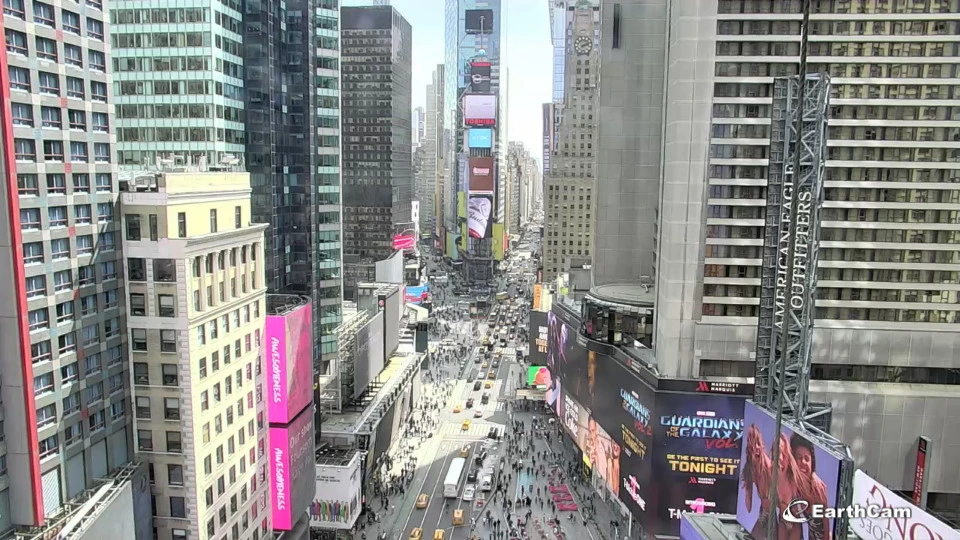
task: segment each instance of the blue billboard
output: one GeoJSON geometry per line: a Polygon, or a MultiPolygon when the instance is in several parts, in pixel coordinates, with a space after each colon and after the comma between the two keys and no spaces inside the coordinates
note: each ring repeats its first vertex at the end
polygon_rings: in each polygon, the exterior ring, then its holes
{"type": "Polygon", "coordinates": [[[471,149],[488,149],[492,148],[493,130],[489,128],[473,128],[468,130],[468,147],[471,149]]]}
{"type": "Polygon", "coordinates": [[[407,286],[405,292],[405,302],[415,304],[419,304],[428,298],[429,284],[425,283],[419,286],[407,286]]]}

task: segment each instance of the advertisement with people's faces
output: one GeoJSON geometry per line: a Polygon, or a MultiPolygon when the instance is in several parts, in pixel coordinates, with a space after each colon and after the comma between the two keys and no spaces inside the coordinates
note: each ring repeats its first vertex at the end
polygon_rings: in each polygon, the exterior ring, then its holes
{"type": "Polygon", "coordinates": [[[837,487],[842,467],[851,465],[844,458],[814,442],[812,437],[790,425],[784,424],[779,435],[775,433],[776,423],[771,413],[747,401],[744,412],[744,443],[741,451],[736,519],[756,540],[833,540],[836,523],[829,518],[816,518],[807,514],[814,505],[835,508],[838,503],[837,487]],[[770,488],[774,474],[778,477],[777,486],[778,507],[770,508],[770,488]],[[773,469],[774,436],[779,438],[779,460],[777,470],[773,469]],[[776,538],[768,538],[768,528],[772,523],[776,531],[776,538]]]}
{"type": "Polygon", "coordinates": [[[561,367],[565,362],[565,358],[575,339],[570,332],[570,328],[566,325],[551,312],[546,314],[547,322],[547,344],[546,365],[550,373],[550,383],[546,392],[546,400],[551,407],[555,409],[560,417],[561,367]]]}
{"type": "Polygon", "coordinates": [[[736,513],[736,501],[733,496],[737,488],[743,430],[743,412],[745,397],[720,395],[660,393],[657,397],[657,417],[654,423],[656,443],[653,459],[655,469],[663,481],[658,481],[658,489],[652,493],[653,503],[657,510],[656,534],[678,535],[681,514],[685,512],[700,513],[736,513]]]}
{"type": "Polygon", "coordinates": [[[493,199],[492,195],[478,195],[470,193],[467,203],[467,224],[469,237],[476,239],[490,238],[492,236],[493,214],[493,199]]]}

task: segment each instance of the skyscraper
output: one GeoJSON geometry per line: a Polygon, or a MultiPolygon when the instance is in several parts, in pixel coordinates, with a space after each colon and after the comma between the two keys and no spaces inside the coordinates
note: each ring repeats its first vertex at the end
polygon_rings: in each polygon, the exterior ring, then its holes
{"type": "Polygon", "coordinates": [[[6,180],[0,188],[0,357],[0,398],[3,410],[0,432],[4,440],[0,455],[0,535],[12,525],[35,526],[100,479],[107,478],[133,458],[121,247],[116,213],[118,184],[114,144],[110,47],[107,38],[107,2],[25,2],[21,0],[4,3],[3,24],[7,46],[0,54],[2,160],[6,180]]]}
{"type": "Polygon", "coordinates": [[[424,180],[420,198],[421,233],[434,239],[439,239],[438,217],[441,213],[443,177],[445,164],[443,134],[445,126],[443,110],[444,64],[438,64],[432,75],[432,82],[426,87],[426,102],[424,122],[424,136],[421,144],[425,148],[424,161],[424,180]]]}
{"type": "Polygon", "coordinates": [[[200,163],[201,158],[211,165],[244,153],[245,136],[243,112],[244,104],[242,6],[238,0],[222,2],[204,1],[185,7],[174,7],[164,0],[117,0],[112,3],[111,20],[112,41],[115,64],[118,162],[121,166],[135,169],[155,165],[160,158],[172,164],[200,163]]]}
{"type": "Polygon", "coordinates": [[[596,186],[597,156],[594,145],[597,138],[597,123],[594,119],[598,101],[597,82],[600,76],[599,28],[600,24],[599,10],[588,1],[582,0],[570,10],[565,12],[567,28],[566,34],[565,72],[562,114],[549,173],[544,178],[544,208],[543,279],[548,282],[567,270],[572,257],[589,258],[592,254],[594,239],[595,207],[594,190],[596,186]]]}
{"type": "Polygon", "coordinates": [[[343,120],[343,211],[344,297],[349,300],[355,296],[357,281],[374,281],[374,262],[388,258],[393,253],[392,240],[395,226],[410,223],[414,184],[411,160],[411,64],[412,30],[410,25],[395,8],[388,6],[342,8],[343,120]]]}
{"type": "Polygon", "coordinates": [[[291,0],[283,3],[270,1],[248,3],[245,8],[243,50],[245,69],[247,143],[245,160],[253,192],[252,201],[253,222],[270,224],[266,237],[266,281],[268,289],[275,293],[305,295],[311,297],[315,369],[325,374],[337,353],[336,328],[340,323],[341,281],[340,130],[339,11],[336,0],[291,0]]]}
{"type": "Polygon", "coordinates": [[[425,134],[425,111],[424,107],[419,107],[419,106],[413,109],[412,128],[412,139],[411,143],[414,148],[422,144],[423,138],[425,134]]]}

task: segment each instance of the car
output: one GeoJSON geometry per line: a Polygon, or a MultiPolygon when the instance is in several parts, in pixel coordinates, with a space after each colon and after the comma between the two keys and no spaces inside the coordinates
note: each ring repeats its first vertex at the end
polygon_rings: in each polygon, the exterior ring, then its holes
{"type": "Polygon", "coordinates": [[[466,402],[466,408],[472,408],[474,404],[474,399],[472,398],[468,398],[468,399],[466,402]]]}
{"type": "Polygon", "coordinates": [[[466,501],[470,501],[474,500],[476,489],[474,485],[467,485],[464,490],[462,497],[462,500],[466,501]]]}
{"type": "Polygon", "coordinates": [[[461,426],[461,430],[463,431],[467,431],[470,429],[471,425],[471,421],[469,420],[464,420],[461,426]]]}
{"type": "Polygon", "coordinates": [[[479,391],[481,388],[481,381],[475,381],[473,388],[474,391],[479,391]]]}
{"type": "Polygon", "coordinates": [[[488,452],[484,449],[475,455],[474,461],[476,466],[482,466],[482,465],[488,454],[488,452]]]}
{"type": "Polygon", "coordinates": [[[461,448],[460,453],[459,452],[460,457],[465,458],[469,456],[471,449],[470,445],[466,445],[461,448]]]}
{"type": "Polygon", "coordinates": [[[476,470],[469,470],[467,478],[467,482],[476,482],[476,481],[478,477],[478,471],[476,470]]]}
{"type": "Polygon", "coordinates": [[[484,392],[481,397],[481,404],[486,404],[488,403],[490,398],[490,394],[488,392],[484,392]]]}
{"type": "Polygon", "coordinates": [[[423,536],[423,532],[422,528],[418,527],[414,528],[411,532],[408,540],[422,540],[423,536]]]}
{"type": "Polygon", "coordinates": [[[456,404],[453,409],[453,413],[459,413],[462,411],[462,407],[460,404],[456,404]]]}
{"type": "Polygon", "coordinates": [[[487,375],[488,378],[491,379],[495,379],[497,375],[496,376],[496,371],[492,370],[490,370],[487,375]]]}
{"type": "MultiPolygon", "coordinates": [[[[489,380],[484,382],[484,388],[489,389],[491,389],[493,384],[493,382],[489,380]]],[[[479,380],[478,383],[479,385],[479,380]]]]}
{"type": "Polygon", "coordinates": [[[491,365],[492,368],[495,369],[499,368],[500,364],[500,361],[497,359],[493,361],[491,365]]]}
{"type": "Polygon", "coordinates": [[[499,439],[499,433],[496,427],[491,427],[487,435],[487,438],[492,439],[499,439]]]}
{"type": "Polygon", "coordinates": [[[427,507],[429,500],[429,496],[425,493],[421,493],[418,497],[416,503],[416,509],[423,509],[427,507]]]}
{"type": "Polygon", "coordinates": [[[480,366],[483,370],[484,369],[488,368],[488,363],[485,361],[483,361],[480,366]]]}
{"type": "Polygon", "coordinates": [[[464,509],[455,509],[453,513],[452,520],[452,524],[455,526],[462,526],[464,523],[464,509]]]}
{"type": "Polygon", "coordinates": [[[482,359],[482,358],[479,354],[474,356],[474,363],[478,363],[477,364],[481,363],[482,359]]]}
{"type": "Polygon", "coordinates": [[[483,410],[482,408],[478,408],[474,410],[474,418],[481,418],[483,414],[483,410]]]}

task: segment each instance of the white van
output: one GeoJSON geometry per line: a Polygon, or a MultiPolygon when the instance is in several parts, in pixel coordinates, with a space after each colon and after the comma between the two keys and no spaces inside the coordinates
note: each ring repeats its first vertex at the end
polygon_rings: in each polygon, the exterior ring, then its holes
{"type": "Polygon", "coordinates": [[[481,477],[479,485],[479,489],[482,491],[491,491],[493,488],[492,482],[493,478],[492,479],[492,474],[486,474],[481,477]]]}

